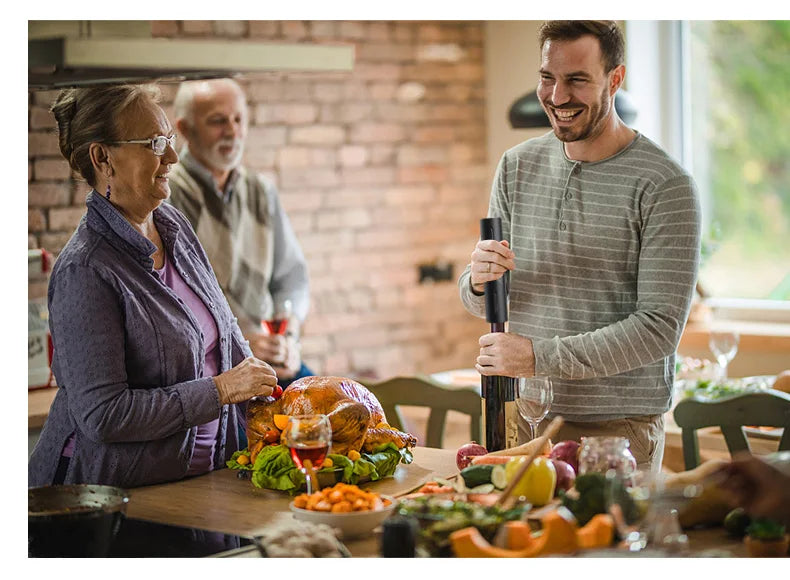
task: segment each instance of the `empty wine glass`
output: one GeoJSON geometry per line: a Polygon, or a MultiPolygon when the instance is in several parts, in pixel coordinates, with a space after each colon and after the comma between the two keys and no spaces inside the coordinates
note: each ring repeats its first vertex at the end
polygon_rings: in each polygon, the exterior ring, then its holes
{"type": "Polygon", "coordinates": [[[308,495],[319,489],[315,471],[321,468],[331,445],[332,435],[332,428],[328,417],[322,413],[312,415],[296,415],[289,417],[284,433],[284,441],[295,464],[305,476],[308,495]]]}
{"type": "Polygon", "coordinates": [[[516,377],[516,405],[521,417],[530,425],[530,440],[534,440],[537,433],[537,427],[549,412],[553,399],[553,391],[551,378],[545,377],[516,377]]]}
{"type": "Polygon", "coordinates": [[[737,332],[719,331],[710,331],[709,346],[712,352],[715,356],[720,367],[721,378],[725,380],[728,376],[727,371],[728,364],[735,356],[738,350],[739,336],[737,332]]]}

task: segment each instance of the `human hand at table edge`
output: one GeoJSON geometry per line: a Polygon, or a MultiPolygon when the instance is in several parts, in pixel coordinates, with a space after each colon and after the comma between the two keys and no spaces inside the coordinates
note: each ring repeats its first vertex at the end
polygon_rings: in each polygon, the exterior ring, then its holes
{"type": "Polygon", "coordinates": [[[479,338],[480,353],[476,360],[475,368],[481,375],[488,376],[530,377],[535,375],[535,357],[531,339],[512,333],[497,332],[483,335],[479,338]]]}
{"type": "Polygon", "coordinates": [[[750,516],[770,518],[790,526],[790,477],[761,459],[747,453],[742,453],[734,456],[731,462],[723,466],[717,473],[718,486],[733,506],[741,506],[750,516]]]}
{"type": "Polygon", "coordinates": [[[472,288],[478,295],[483,293],[485,289],[485,283],[496,280],[502,277],[506,271],[515,269],[515,253],[510,249],[508,240],[499,241],[493,240],[479,240],[471,254],[470,267],[470,283],[472,288]]]}
{"type": "Polygon", "coordinates": [[[256,396],[268,396],[272,393],[277,383],[277,376],[273,368],[269,364],[252,356],[245,359],[231,369],[213,378],[216,387],[218,392],[221,405],[238,403],[246,401],[256,396]]]}

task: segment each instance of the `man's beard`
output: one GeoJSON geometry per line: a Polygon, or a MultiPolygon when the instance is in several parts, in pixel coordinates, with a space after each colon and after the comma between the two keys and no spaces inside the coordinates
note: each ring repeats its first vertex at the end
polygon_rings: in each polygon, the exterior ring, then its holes
{"type": "MultiPolygon", "coordinates": [[[[555,135],[560,141],[567,142],[581,141],[590,137],[599,132],[599,128],[602,124],[604,119],[608,116],[612,105],[608,95],[607,89],[604,89],[598,101],[581,113],[581,115],[588,114],[590,118],[588,122],[581,127],[566,127],[562,126],[558,127],[552,124],[555,135]]],[[[573,109],[579,107],[576,105],[564,105],[563,108],[573,109]]],[[[554,118],[553,113],[548,112],[549,116],[554,118]]]]}
{"type": "Polygon", "coordinates": [[[221,171],[229,171],[239,165],[242,158],[244,147],[244,142],[240,139],[228,139],[217,142],[210,150],[204,150],[204,154],[207,162],[215,169],[221,171]],[[227,154],[224,154],[219,150],[223,147],[232,147],[231,151],[227,154]]]}

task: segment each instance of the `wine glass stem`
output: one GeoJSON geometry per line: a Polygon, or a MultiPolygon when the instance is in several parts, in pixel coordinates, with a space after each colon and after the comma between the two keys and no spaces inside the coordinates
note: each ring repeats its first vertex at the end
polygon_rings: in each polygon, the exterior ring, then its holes
{"type": "Polygon", "coordinates": [[[306,484],[306,491],[308,495],[313,493],[313,485],[312,476],[308,469],[304,469],[302,470],[305,476],[306,484]]]}
{"type": "Polygon", "coordinates": [[[531,421],[528,422],[530,429],[530,441],[534,440],[536,436],[536,429],[537,425],[531,421]]]}

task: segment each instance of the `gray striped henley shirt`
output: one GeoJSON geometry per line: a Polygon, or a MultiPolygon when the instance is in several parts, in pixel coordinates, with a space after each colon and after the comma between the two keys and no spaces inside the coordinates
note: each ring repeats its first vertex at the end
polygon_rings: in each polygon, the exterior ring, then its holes
{"type": "MultiPolygon", "coordinates": [[[[554,402],[550,416],[560,414],[568,421],[596,421],[666,412],[671,404],[675,354],[687,317],[699,267],[700,213],[694,180],[656,144],[641,134],[614,156],[594,163],[569,160],[560,141],[551,132],[507,150],[500,161],[493,184],[488,215],[502,217],[503,233],[515,254],[516,268],[510,275],[508,331],[533,339],[537,375],[551,375],[554,387],[554,402]]],[[[468,312],[485,317],[484,298],[471,293],[469,264],[458,280],[461,298],[468,312]]]]}

